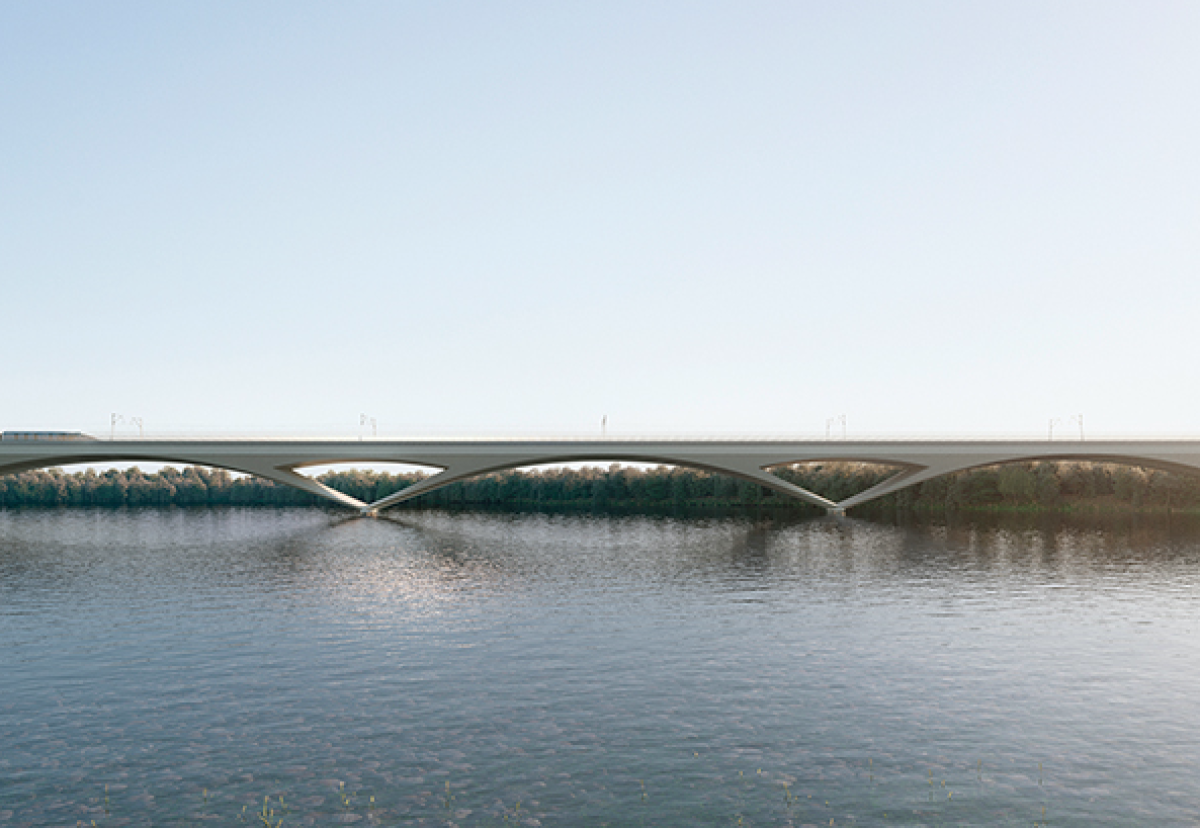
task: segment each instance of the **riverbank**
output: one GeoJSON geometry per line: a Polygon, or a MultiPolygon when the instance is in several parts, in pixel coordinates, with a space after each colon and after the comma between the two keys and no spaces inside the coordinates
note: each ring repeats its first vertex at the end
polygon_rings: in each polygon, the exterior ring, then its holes
{"type": "MultiPolygon", "coordinates": [[[[521,512],[558,511],[627,514],[672,512],[719,515],[747,511],[793,516],[818,515],[821,510],[746,481],[682,468],[632,468],[613,465],[606,468],[547,468],[492,474],[438,489],[397,508],[457,508],[521,512]]],[[[1200,512],[1200,478],[1155,470],[1099,463],[1056,463],[1042,462],[983,468],[937,478],[858,507],[855,512],[866,515],[969,513],[1058,513],[1083,515],[1200,512]]],[[[137,469],[69,472],[54,468],[0,477],[0,509],[73,508],[328,507],[312,495],[268,480],[200,467],[171,468],[148,474],[137,469]]],[[[890,468],[862,463],[829,463],[792,466],[773,470],[783,479],[837,501],[874,486],[895,472],[890,468]]],[[[422,475],[352,470],[320,474],[321,483],[366,502],[381,499],[422,479],[422,475]]]]}

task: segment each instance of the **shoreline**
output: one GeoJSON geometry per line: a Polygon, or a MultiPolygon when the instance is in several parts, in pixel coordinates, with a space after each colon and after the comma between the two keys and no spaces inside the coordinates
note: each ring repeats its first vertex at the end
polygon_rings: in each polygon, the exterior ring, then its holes
{"type": "MultiPolygon", "coordinates": [[[[671,467],[632,468],[613,465],[606,468],[554,468],[494,473],[438,489],[391,508],[401,511],[439,509],[521,513],[674,514],[697,517],[735,515],[809,517],[825,514],[821,509],[745,481],[721,475],[671,467]]],[[[849,514],[865,517],[1024,516],[1104,517],[1200,515],[1200,477],[1111,464],[1043,462],[982,468],[936,478],[853,508],[849,514]]],[[[136,467],[120,470],[68,472],[53,468],[0,476],[0,510],[225,508],[319,508],[337,510],[311,494],[253,476],[236,476],[223,470],[191,466],[144,473],[136,467]]],[[[894,470],[862,463],[826,463],[773,470],[778,477],[839,501],[889,478],[894,470]]],[[[422,480],[422,475],[353,470],[326,473],[315,478],[327,486],[365,501],[377,500],[422,480]]]]}

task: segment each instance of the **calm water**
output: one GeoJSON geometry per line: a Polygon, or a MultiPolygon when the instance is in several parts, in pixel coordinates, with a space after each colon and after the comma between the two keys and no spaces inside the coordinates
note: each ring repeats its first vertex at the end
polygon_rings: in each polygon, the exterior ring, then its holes
{"type": "Polygon", "coordinates": [[[262,824],[263,797],[284,825],[739,825],[1196,825],[1200,814],[1200,530],[1166,526],[1089,528],[893,527],[852,520],[773,525],[742,521],[403,513],[400,520],[340,520],[320,511],[108,512],[0,513],[0,826],[262,824]]]}

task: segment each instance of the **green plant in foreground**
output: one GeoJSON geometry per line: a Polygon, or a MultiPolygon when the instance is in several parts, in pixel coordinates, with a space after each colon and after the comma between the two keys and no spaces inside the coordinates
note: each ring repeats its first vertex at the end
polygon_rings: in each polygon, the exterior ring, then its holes
{"type": "MultiPolygon", "coordinates": [[[[273,821],[275,816],[275,812],[273,808],[269,808],[270,800],[270,796],[264,797],[264,799],[261,813],[259,815],[259,819],[265,828],[281,828],[282,824],[282,816],[277,821],[273,821]]],[[[283,808],[283,800],[280,796],[280,804],[283,808]]]]}
{"type": "MultiPolygon", "coordinates": [[[[782,818],[790,825],[793,819],[804,824],[837,825],[836,816],[842,807],[880,808],[882,820],[892,824],[893,805],[902,813],[907,803],[917,805],[922,798],[928,804],[912,813],[928,821],[922,824],[959,824],[958,819],[968,819],[980,805],[972,801],[973,786],[969,785],[969,763],[959,770],[965,773],[960,780],[952,767],[940,783],[946,797],[940,797],[932,767],[928,769],[925,783],[920,782],[919,769],[912,768],[903,780],[902,790],[890,791],[887,765],[881,766],[881,782],[873,783],[873,759],[869,758],[868,769],[871,786],[865,796],[858,796],[852,805],[824,798],[832,793],[818,790],[802,799],[790,786],[796,780],[786,776],[777,779],[770,769],[752,769],[751,775],[741,771],[718,778],[726,790],[707,793],[703,806],[714,824],[752,826],[782,818]],[[960,801],[953,803],[953,789],[959,787],[960,801]],[[784,811],[779,810],[781,788],[784,811]],[[900,802],[890,802],[893,796],[899,796],[900,802]]],[[[328,818],[352,821],[365,817],[374,826],[390,811],[377,809],[374,795],[369,796],[363,812],[357,812],[357,792],[346,791],[343,781],[338,788],[339,798],[324,805],[319,801],[292,814],[283,794],[263,797],[261,803],[251,794],[256,810],[251,812],[246,804],[239,815],[235,809],[232,814],[236,821],[259,828],[280,828],[290,820],[328,818]]],[[[429,824],[495,825],[495,817],[500,815],[505,826],[521,824],[521,801],[506,807],[502,802],[477,812],[456,809],[461,798],[468,795],[461,790],[456,792],[451,781],[446,778],[441,791],[427,799],[428,791],[419,796],[429,824]]],[[[661,784],[656,789],[656,806],[650,806],[647,786],[642,778],[623,783],[618,801],[612,801],[608,807],[626,809],[623,822],[597,824],[653,824],[662,812],[674,808],[678,798],[692,795],[661,784]],[[638,781],[640,787],[632,789],[631,781],[638,781]]],[[[103,801],[105,814],[110,814],[110,786],[105,784],[102,798],[92,795],[86,800],[94,806],[103,801]]],[[[1048,804],[1041,805],[1041,815],[1026,816],[1033,828],[1046,828],[1048,804]]],[[[1044,787],[1045,772],[1042,763],[1037,763],[1039,772],[1036,783],[1044,787]]],[[[977,758],[976,780],[982,783],[982,760],[977,758]]],[[[1032,772],[1026,766],[1024,781],[1033,783],[1032,772]]],[[[218,819],[217,813],[204,813],[200,819],[218,819]]],[[[209,791],[202,787],[202,800],[208,805],[209,791]]],[[[604,810],[600,817],[611,819],[617,815],[604,810]]],[[[556,815],[553,809],[546,815],[532,813],[544,819],[556,815]]],[[[80,820],[75,828],[87,828],[87,820],[80,820]]],[[[854,775],[861,788],[860,765],[854,775]]],[[[841,814],[843,820],[855,821],[851,814],[841,814]]],[[[220,803],[224,798],[214,793],[214,801],[220,803]]],[[[470,781],[457,783],[464,789],[470,781]]]]}

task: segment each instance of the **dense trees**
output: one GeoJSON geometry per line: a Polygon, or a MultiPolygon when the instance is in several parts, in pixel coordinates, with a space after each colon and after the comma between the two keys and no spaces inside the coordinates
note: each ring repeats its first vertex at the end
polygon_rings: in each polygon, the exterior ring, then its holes
{"type": "MultiPolygon", "coordinates": [[[[554,468],[496,473],[436,490],[413,501],[409,508],[462,508],[508,510],[572,510],[606,512],[722,512],[748,510],[796,514],[818,514],[815,508],[747,481],[680,468],[635,469],[614,465],[607,468],[554,468]]],[[[1200,476],[1175,475],[1155,470],[1106,464],[1041,462],[982,468],[932,480],[860,507],[863,511],[1048,510],[1200,510],[1200,476]]],[[[168,468],[149,474],[136,469],[67,473],[53,468],[0,477],[0,508],[58,507],[139,508],[231,506],[328,506],[317,497],[267,480],[198,467],[168,468]]],[[[825,463],[775,469],[780,477],[836,501],[863,490],[893,474],[892,470],[867,464],[825,463]]],[[[320,481],[367,503],[413,484],[420,476],[353,470],[322,474],[320,481]]]]}
{"type": "Polygon", "coordinates": [[[225,471],[191,467],[180,470],[168,467],[155,474],[145,474],[136,467],[128,470],[110,470],[99,473],[90,470],[69,475],[57,469],[38,470],[0,477],[0,504],[6,507],[53,506],[118,508],[122,507],[209,506],[289,506],[312,505],[317,499],[308,494],[253,477],[236,477],[225,471]]]}

